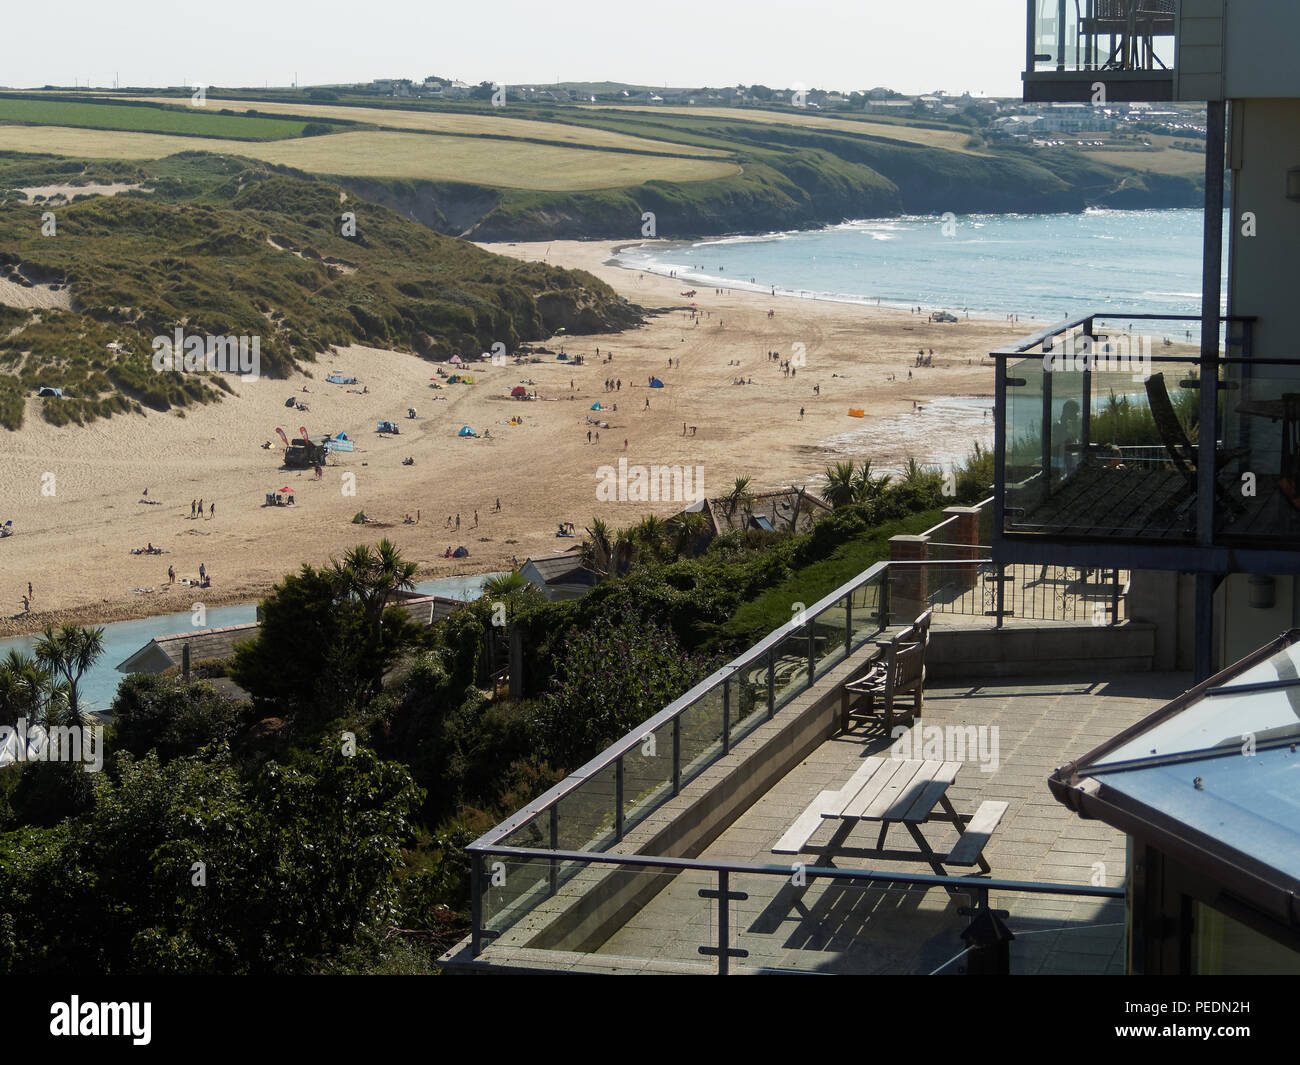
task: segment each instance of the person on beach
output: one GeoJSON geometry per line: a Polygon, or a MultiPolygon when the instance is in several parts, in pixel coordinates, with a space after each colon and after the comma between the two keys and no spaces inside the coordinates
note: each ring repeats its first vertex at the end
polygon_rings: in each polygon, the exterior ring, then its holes
{"type": "Polygon", "coordinates": [[[473,527],[477,528],[479,524],[479,518],[477,510],[475,508],[474,513],[474,523],[473,527]]]}
{"type": "Polygon", "coordinates": [[[203,518],[204,514],[204,502],[201,498],[198,503],[198,516],[203,518]]]}
{"type": "Polygon", "coordinates": [[[799,414],[800,419],[804,418],[805,413],[805,409],[801,406],[799,414]]]}
{"type": "Polygon", "coordinates": [[[595,444],[598,445],[599,443],[599,433],[600,432],[596,431],[595,436],[595,444]]]}
{"type": "Polygon", "coordinates": [[[458,531],[461,525],[461,520],[460,515],[461,514],[457,513],[455,519],[455,527],[458,531]]]}
{"type": "Polygon", "coordinates": [[[495,503],[495,509],[496,513],[501,511],[501,504],[498,496],[495,503]]]}
{"type": "Polygon", "coordinates": [[[209,503],[209,519],[215,517],[215,503],[209,503]]]}
{"type": "Polygon", "coordinates": [[[23,610],[23,614],[30,614],[30,601],[27,596],[23,596],[22,598],[23,610]]]}
{"type": "Polygon", "coordinates": [[[588,429],[587,433],[587,437],[589,445],[592,441],[592,431],[588,429]]]}
{"type": "Polygon", "coordinates": [[[625,438],[624,445],[624,450],[626,451],[628,447],[629,442],[627,438],[625,438]]]}
{"type": "Polygon", "coordinates": [[[645,403],[645,409],[649,409],[650,405],[650,401],[648,397],[647,396],[645,403]]]}
{"type": "Polygon", "coordinates": [[[33,588],[31,582],[28,582],[27,587],[27,592],[29,599],[34,599],[33,588]]]}
{"type": "Polygon", "coordinates": [[[169,565],[168,570],[169,585],[174,585],[176,577],[174,567],[175,566],[169,565]]]}
{"type": "Polygon", "coordinates": [[[192,499],[191,506],[191,518],[194,518],[196,513],[197,501],[192,499]]]}
{"type": "Polygon", "coordinates": [[[202,581],[206,580],[207,573],[205,564],[201,562],[199,568],[200,580],[202,581]]]}

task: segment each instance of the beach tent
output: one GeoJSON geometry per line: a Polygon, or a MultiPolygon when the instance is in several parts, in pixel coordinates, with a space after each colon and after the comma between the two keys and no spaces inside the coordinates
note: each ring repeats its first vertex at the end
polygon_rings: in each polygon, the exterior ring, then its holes
{"type": "Polygon", "coordinates": [[[590,409],[598,411],[603,409],[599,401],[592,405],[590,409]]]}
{"type": "Polygon", "coordinates": [[[512,388],[510,395],[516,398],[522,397],[527,395],[527,389],[522,385],[517,385],[512,388]]]}
{"type": "Polygon", "coordinates": [[[449,360],[448,360],[450,364],[457,365],[463,365],[463,362],[459,355],[453,354],[449,360]]]}
{"type": "Polygon", "coordinates": [[[473,437],[477,435],[473,429],[469,426],[465,424],[459,431],[457,435],[460,437],[473,437]]]}
{"type": "Polygon", "coordinates": [[[664,386],[663,382],[657,378],[652,378],[651,382],[649,387],[654,388],[663,388],[664,386]]]}
{"type": "Polygon", "coordinates": [[[470,556],[468,551],[463,545],[456,548],[452,555],[453,558],[461,558],[470,556]]]}
{"type": "Polygon", "coordinates": [[[291,396],[285,401],[284,405],[286,408],[290,408],[294,407],[297,401],[297,396],[291,396]]]}
{"type": "Polygon", "coordinates": [[[38,390],[38,396],[45,397],[63,397],[63,389],[46,386],[40,386],[38,390]]]}

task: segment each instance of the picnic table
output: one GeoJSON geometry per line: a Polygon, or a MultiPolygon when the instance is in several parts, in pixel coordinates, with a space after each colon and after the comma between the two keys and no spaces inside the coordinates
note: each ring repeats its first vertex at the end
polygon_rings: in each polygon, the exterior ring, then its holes
{"type": "Polygon", "coordinates": [[[985,875],[992,871],[982,852],[1007,809],[1007,802],[984,801],[973,816],[957,813],[946,793],[963,765],[958,761],[918,760],[876,755],[865,760],[840,790],[821,792],[772,848],[775,854],[798,854],[805,851],[819,851],[824,864],[833,865],[833,855],[851,852],[843,846],[853,829],[862,821],[881,824],[874,852],[855,852],[897,859],[917,858],[915,853],[883,850],[890,825],[902,824],[908,831],[924,859],[938,875],[949,875],[945,866],[978,866],[985,875]],[[959,832],[959,840],[945,855],[934,852],[921,827],[932,819],[950,822],[959,832]],[[838,822],[829,843],[810,848],[809,842],[827,820],[838,822]]]}

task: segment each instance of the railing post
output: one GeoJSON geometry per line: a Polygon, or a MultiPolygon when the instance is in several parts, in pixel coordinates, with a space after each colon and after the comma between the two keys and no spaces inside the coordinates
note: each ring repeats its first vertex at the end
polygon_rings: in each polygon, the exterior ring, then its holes
{"type": "Polygon", "coordinates": [[[1005,609],[1006,563],[997,566],[996,593],[996,622],[995,627],[999,629],[1003,627],[1006,613],[1005,609]]]}
{"type": "Polygon", "coordinates": [[[722,699],[722,732],[723,754],[728,754],[730,750],[730,677],[723,680],[722,699]]]}
{"type": "Polygon", "coordinates": [[[729,873],[724,870],[719,870],[718,875],[718,938],[718,975],[728,975],[729,949],[729,910],[728,906],[729,890],[729,873]]]}
{"type": "Polygon", "coordinates": [[[673,758],[672,769],[673,795],[677,796],[680,792],[681,786],[681,772],[680,713],[672,720],[672,736],[673,758]]]}
{"type": "Polygon", "coordinates": [[[815,654],[815,631],[813,622],[810,619],[808,623],[807,642],[808,678],[805,690],[811,689],[814,682],[815,667],[816,663],[815,654]]]}
{"type": "Polygon", "coordinates": [[[471,893],[471,953],[473,957],[479,957],[482,949],[482,895],[481,856],[476,853],[470,853],[471,893]]]}
{"type": "Polygon", "coordinates": [[[845,596],[845,630],[844,653],[843,657],[846,658],[850,655],[852,648],[852,590],[845,596]]]}
{"type": "Polygon", "coordinates": [[[615,820],[616,841],[621,841],[624,834],[624,813],[623,809],[624,789],[624,758],[620,755],[616,761],[615,771],[615,801],[616,805],[615,820]]]}
{"type": "Polygon", "coordinates": [[[1119,614],[1121,593],[1120,592],[1120,571],[1117,566],[1112,572],[1113,578],[1112,583],[1111,606],[1111,624],[1116,625],[1120,622],[1119,614]]]}
{"type": "Polygon", "coordinates": [[[775,663],[774,650],[770,649],[767,653],[767,690],[768,712],[769,721],[774,716],[775,708],[775,678],[774,671],[775,663]]]}
{"type": "MultiPolygon", "coordinates": [[[[550,849],[554,851],[559,849],[558,802],[550,807],[549,818],[550,849]]],[[[549,880],[550,895],[554,895],[558,889],[558,860],[553,857],[550,859],[549,880]]]]}

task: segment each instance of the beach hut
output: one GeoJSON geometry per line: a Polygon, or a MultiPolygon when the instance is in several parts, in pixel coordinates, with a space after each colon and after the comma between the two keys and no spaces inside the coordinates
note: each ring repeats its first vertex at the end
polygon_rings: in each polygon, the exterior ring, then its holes
{"type": "Polygon", "coordinates": [[[512,398],[523,398],[527,396],[527,389],[522,385],[516,385],[511,390],[510,394],[512,398]]]}
{"type": "Polygon", "coordinates": [[[661,388],[665,387],[663,382],[656,377],[651,380],[649,387],[654,388],[661,388]]]}

